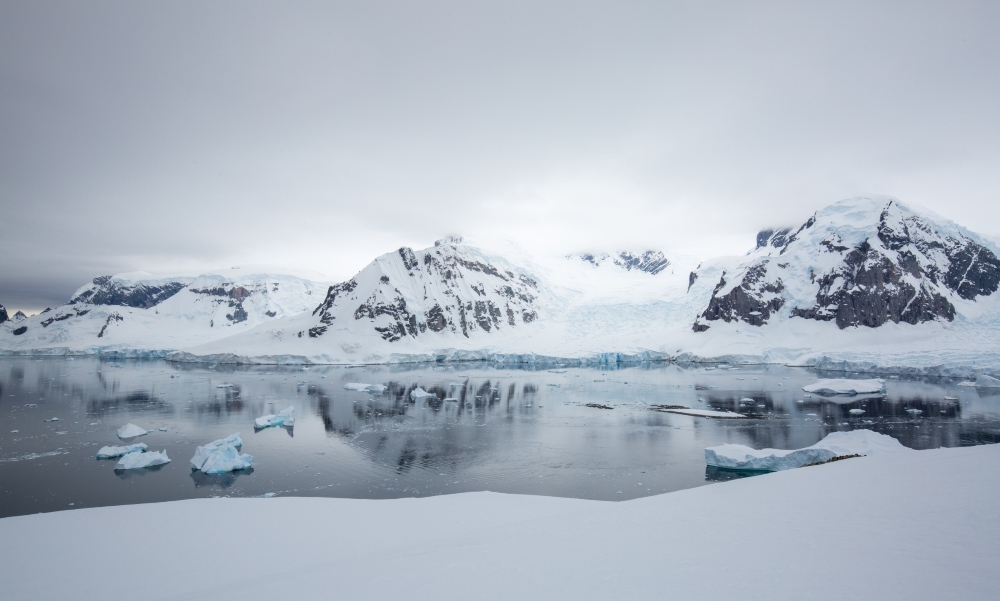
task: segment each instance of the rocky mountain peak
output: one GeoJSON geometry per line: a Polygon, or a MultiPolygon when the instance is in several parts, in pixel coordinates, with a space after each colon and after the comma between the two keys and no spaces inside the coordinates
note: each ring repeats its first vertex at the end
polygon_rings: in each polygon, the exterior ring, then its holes
{"type": "Polygon", "coordinates": [[[694,323],[695,332],[707,330],[713,321],[742,322],[756,326],[764,325],[775,314],[782,311],[789,317],[835,322],[840,329],[852,326],[878,327],[888,322],[913,324],[936,320],[953,321],[956,311],[954,303],[996,293],[1000,280],[1000,260],[991,246],[955,223],[913,210],[894,199],[858,198],[842,201],[819,211],[793,234],[782,233],[783,243],[773,244],[780,231],[758,235],[758,249],[768,247],[768,252],[721,276],[706,308],[694,323]]]}
{"type": "Polygon", "coordinates": [[[406,247],[380,257],[350,280],[330,287],[323,302],[312,312],[318,323],[307,331],[310,337],[321,337],[334,323],[366,323],[385,340],[392,342],[403,338],[448,333],[469,337],[515,327],[532,322],[537,318],[535,303],[539,293],[535,279],[521,272],[501,258],[488,256],[473,246],[444,243],[418,251],[406,247]]]}

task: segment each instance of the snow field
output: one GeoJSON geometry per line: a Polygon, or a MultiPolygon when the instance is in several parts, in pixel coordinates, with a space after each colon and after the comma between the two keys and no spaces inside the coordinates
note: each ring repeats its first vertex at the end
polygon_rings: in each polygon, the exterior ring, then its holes
{"type": "Polygon", "coordinates": [[[139,590],[143,599],[237,600],[354,598],[359,599],[546,599],[837,600],[850,599],[911,600],[934,599],[993,600],[1000,585],[999,572],[1000,445],[892,453],[744,479],[620,503],[479,493],[385,501],[313,498],[211,499],[67,511],[0,519],[0,579],[5,597],[25,601],[60,598],[82,601],[105,599],[109,590],[139,590]],[[120,570],[106,563],[107,549],[141,549],[141,562],[156,569],[120,570]],[[205,548],[237,549],[205,560],[205,548]],[[256,528],[278,520],[282,528],[256,528]]]}

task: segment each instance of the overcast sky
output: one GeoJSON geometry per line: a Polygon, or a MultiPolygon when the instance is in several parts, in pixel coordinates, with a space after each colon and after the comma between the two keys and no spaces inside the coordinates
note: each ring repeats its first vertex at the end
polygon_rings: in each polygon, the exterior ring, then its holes
{"type": "Polygon", "coordinates": [[[0,1],[0,304],[30,310],[58,304],[95,275],[134,270],[193,273],[233,264],[271,263],[319,271],[337,279],[349,277],[376,256],[404,245],[423,248],[445,234],[510,238],[527,247],[552,252],[648,247],[705,257],[745,252],[760,227],[799,223],[818,208],[844,197],[879,192],[924,205],[981,233],[1000,235],[1000,2],[579,2],[190,2],[0,1]]]}

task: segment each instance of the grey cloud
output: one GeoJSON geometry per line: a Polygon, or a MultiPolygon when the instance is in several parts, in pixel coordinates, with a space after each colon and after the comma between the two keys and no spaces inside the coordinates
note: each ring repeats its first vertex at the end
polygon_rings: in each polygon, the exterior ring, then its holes
{"type": "Polygon", "coordinates": [[[798,222],[824,204],[859,193],[888,193],[929,207],[981,232],[1000,235],[1000,173],[1000,40],[992,30],[1000,14],[995,2],[721,3],[649,3],[264,2],[1,2],[0,27],[0,303],[52,304],[99,273],[140,269],[151,271],[199,270],[248,261],[287,264],[347,277],[376,255],[404,244],[421,247],[448,233],[511,238],[543,250],[597,249],[636,244],[708,256],[745,251],[758,227],[798,222]]]}

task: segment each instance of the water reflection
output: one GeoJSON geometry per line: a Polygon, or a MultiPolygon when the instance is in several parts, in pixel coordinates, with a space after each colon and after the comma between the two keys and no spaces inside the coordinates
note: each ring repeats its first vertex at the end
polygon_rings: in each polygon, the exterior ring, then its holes
{"type": "Polygon", "coordinates": [[[891,435],[913,449],[1000,442],[1000,394],[961,386],[955,380],[889,379],[884,396],[826,397],[805,395],[800,388],[823,376],[805,369],[759,366],[751,368],[662,365],[645,365],[624,369],[511,369],[491,364],[338,367],[214,366],[128,361],[2,359],[0,373],[0,514],[9,515],[52,509],[84,498],[103,504],[197,497],[222,488],[230,495],[292,494],[380,498],[484,490],[618,500],[685,488],[736,476],[705,468],[703,447],[732,442],[760,448],[802,448],[834,431],[867,428],[891,435]],[[166,449],[175,462],[153,471],[134,470],[111,477],[109,464],[92,460],[99,446],[120,443],[114,431],[129,421],[153,432],[139,439],[157,450],[166,449]],[[214,476],[184,469],[196,446],[242,431],[246,452],[254,455],[256,471],[214,476]],[[653,411],[656,404],[733,411],[746,416],[737,420],[710,420],[653,411]],[[296,410],[296,427],[253,430],[253,419],[292,405],[296,410]],[[344,389],[347,382],[380,385],[374,393],[344,389]],[[414,399],[418,387],[432,396],[414,399]]]}

